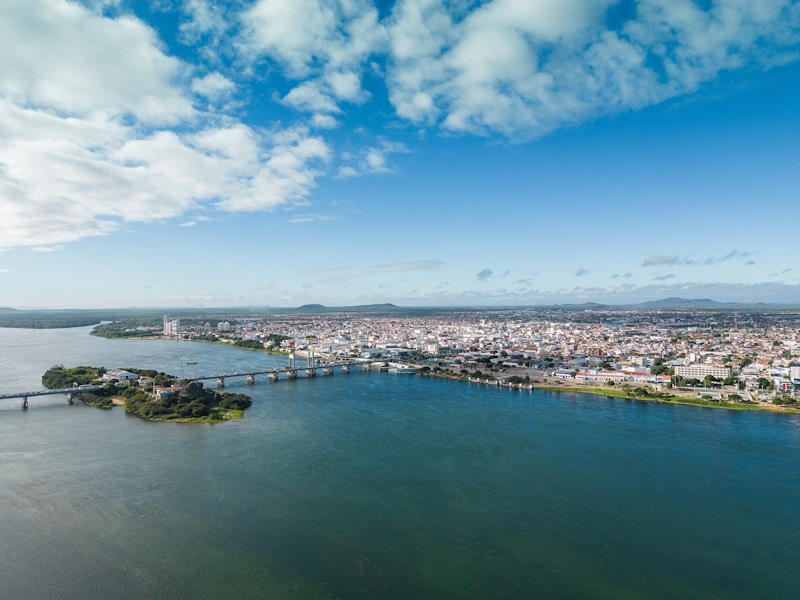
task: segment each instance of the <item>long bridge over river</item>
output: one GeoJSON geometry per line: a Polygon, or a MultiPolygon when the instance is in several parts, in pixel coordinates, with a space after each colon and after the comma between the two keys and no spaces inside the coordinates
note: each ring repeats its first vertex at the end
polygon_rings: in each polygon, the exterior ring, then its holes
{"type": "MultiPolygon", "coordinates": [[[[251,370],[192,376],[181,380],[188,382],[195,381],[216,380],[217,387],[224,387],[226,379],[240,377],[245,377],[248,385],[256,384],[256,376],[266,374],[269,382],[275,382],[279,380],[282,373],[286,379],[296,379],[299,372],[303,372],[306,378],[316,377],[319,372],[323,376],[330,376],[334,374],[334,368],[340,368],[343,374],[349,373],[351,368],[360,366],[366,371],[371,370],[371,362],[366,360],[353,360],[334,362],[318,362],[311,354],[306,365],[297,365],[292,354],[288,366],[251,370]]],[[[20,399],[23,409],[28,409],[28,398],[51,395],[67,395],[67,404],[73,404],[75,398],[79,397],[81,393],[94,391],[100,389],[104,385],[84,385],[66,388],[41,390],[0,394],[0,400],[15,399],[20,399]]]]}

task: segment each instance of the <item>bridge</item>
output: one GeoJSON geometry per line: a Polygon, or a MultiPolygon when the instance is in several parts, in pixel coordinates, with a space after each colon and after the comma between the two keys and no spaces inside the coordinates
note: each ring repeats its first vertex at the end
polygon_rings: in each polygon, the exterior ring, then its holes
{"type": "Polygon", "coordinates": [[[17,398],[22,400],[22,409],[28,409],[28,397],[64,394],[67,395],[67,400],[68,404],[73,404],[76,396],[83,392],[89,392],[97,390],[103,387],[102,385],[84,385],[65,388],[41,390],[35,391],[0,394],[0,400],[11,399],[17,398]]]}
{"type": "MultiPolygon", "coordinates": [[[[269,382],[275,382],[279,380],[279,375],[284,374],[287,379],[295,379],[300,371],[304,372],[306,377],[315,377],[320,370],[323,376],[330,376],[334,374],[334,368],[340,368],[343,374],[348,374],[353,366],[362,366],[365,371],[369,371],[371,367],[371,361],[361,359],[333,362],[321,362],[316,360],[312,353],[309,357],[306,365],[295,365],[294,355],[290,355],[288,366],[282,367],[194,376],[183,379],[184,382],[211,380],[216,380],[217,387],[224,387],[226,378],[245,377],[248,384],[255,384],[255,376],[266,374],[269,382]]],[[[83,385],[64,388],[0,394],[0,400],[13,399],[21,399],[23,409],[28,409],[28,398],[50,395],[67,395],[67,404],[73,404],[75,398],[84,392],[89,392],[101,389],[104,385],[83,385]]]]}
{"type": "Polygon", "coordinates": [[[334,362],[319,362],[310,357],[307,365],[296,365],[291,355],[289,366],[245,371],[228,372],[187,377],[186,381],[216,380],[218,388],[224,387],[226,379],[236,377],[245,377],[248,384],[255,384],[255,376],[267,374],[269,382],[279,381],[279,374],[284,374],[287,379],[296,379],[298,372],[304,372],[306,377],[315,377],[319,370],[323,376],[330,376],[334,374],[334,368],[340,368],[343,374],[348,374],[353,366],[361,366],[367,371],[371,369],[371,361],[359,360],[353,360],[334,362]]]}

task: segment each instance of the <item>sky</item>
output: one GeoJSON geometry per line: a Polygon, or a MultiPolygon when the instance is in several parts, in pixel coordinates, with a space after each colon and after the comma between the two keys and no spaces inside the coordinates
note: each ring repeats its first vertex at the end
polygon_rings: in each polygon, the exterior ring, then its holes
{"type": "Polygon", "coordinates": [[[489,306],[594,302],[621,304],[674,296],[744,302],[800,303],[800,2],[788,0],[400,0],[393,2],[362,0],[3,0],[0,4],[0,306],[27,308],[290,306],[314,303],[336,306],[390,302],[403,306],[489,306]]]}

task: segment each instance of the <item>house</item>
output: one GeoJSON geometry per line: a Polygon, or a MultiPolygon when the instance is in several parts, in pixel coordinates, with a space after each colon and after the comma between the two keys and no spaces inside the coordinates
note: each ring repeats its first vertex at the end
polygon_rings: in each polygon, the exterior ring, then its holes
{"type": "Polygon", "coordinates": [[[169,387],[162,387],[156,389],[156,399],[160,400],[167,396],[177,395],[183,388],[179,386],[171,386],[169,387]]]}
{"type": "Polygon", "coordinates": [[[103,380],[108,381],[115,379],[119,381],[130,381],[139,379],[139,375],[122,369],[112,369],[106,371],[102,377],[103,380]]]}

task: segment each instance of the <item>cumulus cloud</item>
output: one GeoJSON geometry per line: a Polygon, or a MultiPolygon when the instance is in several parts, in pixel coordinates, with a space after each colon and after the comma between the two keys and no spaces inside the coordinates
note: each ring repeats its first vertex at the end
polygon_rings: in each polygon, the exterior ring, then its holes
{"type": "Polygon", "coordinates": [[[398,153],[405,154],[410,152],[404,144],[391,141],[383,138],[378,145],[366,147],[356,155],[348,154],[343,157],[350,162],[341,167],[338,174],[340,178],[354,177],[359,175],[388,173],[390,169],[388,162],[389,155],[393,153],[398,153]]]}
{"type": "Polygon", "coordinates": [[[0,3],[0,139],[0,199],[0,249],[17,246],[51,246],[116,231],[123,222],[150,221],[177,217],[204,204],[228,211],[268,210],[305,199],[331,154],[324,140],[301,127],[269,131],[255,130],[232,118],[220,119],[198,113],[192,106],[191,91],[209,96],[223,94],[234,85],[221,75],[213,74],[191,81],[185,75],[189,69],[176,59],[165,55],[152,30],[131,16],[108,18],[74,3],[61,0],[0,3]]]}
{"type": "Polygon", "coordinates": [[[134,115],[137,120],[149,123],[174,123],[191,116],[194,111],[190,102],[174,83],[186,74],[186,67],[178,60],[163,53],[154,32],[140,21],[132,17],[107,18],[92,12],[76,3],[59,0],[7,0],[0,5],[0,96],[21,106],[45,107],[63,114],[86,116],[101,112],[108,116],[123,114],[134,115]]]}
{"type": "Polygon", "coordinates": [[[218,3],[212,3],[208,0],[184,0],[181,5],[184,18],[179,27],[182,41],[187,44],[194,44],[205,38],[210,46],[216,46],[230,26],[223,9],[218,3]]]}
{"type": "Polygon", "coordinates": [[[575,277],[580,277],[585,275],[591,272],[587,269],[583,268],[578,268],[575,273],[575,277]]]}
{"type": "Polygon", "coordinates": [[[478,273],[477,274],[477,279],[480,281],[486,281],[492,276],[493,272],[492,270],[487,268],[488,269],[484,269],[478,273]]]}
{"type": "Polygon", "coordinates": [[[192,81],[191,88],[193,91],[214,101],[216,101],[229,96],[235,87],[234,83],[219,73],[214,72],[207,75],[202,78],[197,78],[192,81]]]}
{"type": "Polygon", "coordinates": [[[652,279],[655,281],[662,281],[672,279],[675,277],[673,274],[668,273],[666,274],[661,274],[657,275],[652,279]]]}
{"type": "Polygon", "coordinates": [[[484,3],[466,15],[460,3],[445,4],[431,0],[401,0],[396,4],[388,28],[392,48],[386,74],[391,100],[400,115],[418,124],[440,123],[445,129],[458,132],[498,132],[513,138],[537,137],[560,127],[609,113],[640,108],[694,90],[720,72],[753,63],[769,66],[782,54],[794,53],[797,42],[800,10],[789,0],[754,3],[732,1],[716,2],[706,9],[689,0],[640,0],[634,18],[610,27],[607,13],[611,0],[544,0],[533,2],[498,0],[484,3]]]}
{"type": "Polygon", "coordinates": [[[282,66],[287,77],[293,80],[305,80],[284,96],[284,102],[298,109],[319,113],[339,112],[338,102],[361,104],[370,97],[361,84],[362,73],[370,55],[384,44],[385,30],[378,18],[378,11],[369,0],[335,0],[331,2],[320,0],[259,0],[241,15],[244,32],[240,45],[256,62],[264,56],[282,66]]]}

